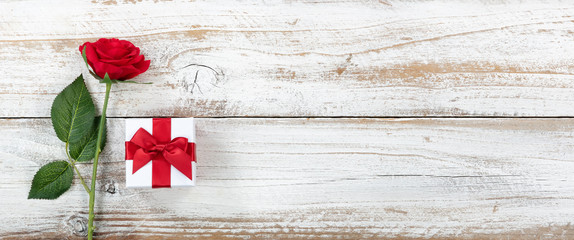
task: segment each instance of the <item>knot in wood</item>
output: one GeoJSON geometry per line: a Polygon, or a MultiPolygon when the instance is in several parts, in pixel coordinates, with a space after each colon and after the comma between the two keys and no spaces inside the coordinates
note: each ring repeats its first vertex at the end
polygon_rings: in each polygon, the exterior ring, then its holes
{"type": "Polygon", "coordinates": [[[117,183],[113,180],[108,180],[103,186],[103,190],[108,193],[113,194],[117,193],[117,183]]]}
{"type": "Polygon", "coordinates": [[[67,224],[71,229],[71,230],[74,235],[83,237],[87,236],[88,230],[87,224],[89,220],[85,217],[77,215],[73,215],[68,219],[67,224]]]}

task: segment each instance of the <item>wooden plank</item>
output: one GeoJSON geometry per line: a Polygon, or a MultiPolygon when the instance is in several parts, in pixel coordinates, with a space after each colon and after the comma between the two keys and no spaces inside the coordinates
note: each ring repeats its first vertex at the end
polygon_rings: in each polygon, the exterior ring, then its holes
{"type": "MultiPolygon", "coordinates": [[[[87,73],[77,51],[78,44],[102,37],[119,37],[135,42],[152,61],[151,69],[137,80],[144,82],[152,81],[154,85],[122,85],[114,87],[109,114],[116,117],[155,116],[572,116],[574,96],[572,57],[574,53],[574,6],[568,1],[523,2],[509,1],[370,1],[291,2],[231,3],[167,1],[142,2],[136,1],[34,1],[0,1],[0,93],[2,103],[0,117],[49,117],[49,106],[56,94],[80,73],[87,73]],[[203,64],[216,70],[195,66],[183,68],[190,64],[203,64]]],[[[90,86],[100,106],[104,88],[90,79],[90,86]]]]}
{"type": "MultiPolygon", "coordinates": [[[[97,215],[98,236],[102,239],[115,239],[123,237],[162,239],[200,238],[215,239],[240,238],[302,238],[423,238],[574,239],[574,160],[574,119],[227,119],[198,118],[197,137],[199,166],[197,187],[184,189],[126,189],[124,183],[123,143],[124,119],[109,119],[109,141],[103,156],[98,187],[97,215]]],[[[47,119],[20,119],[16,120],[0,120],[0,170],[2,177],[0,184],[0,238],[73,238],[84,234],[88,196],[76,183],[70,191],[56,201],[26,200],[29,184],[35,171],[43,164],[53,160],[65,158],[65,154],[47,119]]],[[[79,167],[87,177],[90,169],[86,163],[79,167]]]]}

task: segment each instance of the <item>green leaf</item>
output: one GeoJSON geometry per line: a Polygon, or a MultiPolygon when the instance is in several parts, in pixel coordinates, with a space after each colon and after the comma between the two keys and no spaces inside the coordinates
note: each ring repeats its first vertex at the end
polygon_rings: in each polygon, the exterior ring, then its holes
{"type": "Polygon", "coordinates": [[[81,75],[77,79],[64,89],[55,99],[52,105],[51,112],[51,117],[53,126],[59,139],[65,142],[74,143],[80,141],[89,131],[92,126],[95,114],[95,108],[91,97],[81,75]]]}
{"type": "Polygon", "coordinates": [[[100,81],[101,84],[103,80],[103,79],[94,73],[95,72],[89,71],[90,74],[95,78],[100,81]]]}
{"type": "Polygon", "coordinates": [[[31,189],[28,196],[28,199],[56,199],[70,188],[73,178],[73,172],[72,168],[67,161],[56,161],[43,166],[43,167],[38,170],[33,179],[31,189]]]}
{"type": "Polygon", "coordinates": [[[90,69],[89,65],[87,60],[86,51],[87,46],[84,46],[83,50],[82,48],[82,56],[88,70],[91,72],[90,69]]]}
{"type": "Polygon", "coordinates": [[[82,51],[82,57],[89,72],[93,77],[99,80],[100,80],[101,83],[102,79],[102,78],[98,76],[91,70],[87,60],[86,51],[87,46],[84,46],[83,50],[82,51]]]}
{"type": "MultiPolygon", "coordinates": [[[[89,134],[87,134],[79,141],[75,143],[71,143],[69,147],[69,152],[71,157],[76,160],[80,162],[88,161],[94,158],[97,145],[98,128],[101,117],[96,117],[93,122],[93,124],[89,134]]],[[[103,149],[105,145],[106,139],[106,126],[104,121],[104,127],[101,144],[101,149],[103,149]]]]}
{"type": "MultiPolygon", "coordinates": [[[[90,160],[94,157],[97,145],[97,140],[98,128],[101,117],[95,117],[92,127],[89,133],[84,136],[81,140],[75,143],[71,143],[69,148],[71,157],[76,160],[81,162],[90,160]]],[[[106,139],[106,128],[104,122],[104,129],[102,137],[101,148],[103,149],[105,145],[106,139]]]]}
{"type": "Polygon", "coordinates": [[[116,80],[111,80],[107,72],[106,73],[103,79],[100,79],[100,83],[107,83],[105,84],[109,83],[111,84],[119,82],[116,80]]]}

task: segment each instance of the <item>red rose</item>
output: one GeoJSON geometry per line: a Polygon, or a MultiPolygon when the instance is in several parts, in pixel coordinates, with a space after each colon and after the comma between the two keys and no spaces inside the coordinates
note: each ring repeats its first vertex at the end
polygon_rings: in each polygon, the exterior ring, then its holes
{"type": "Polygon", "coordinates": [[[104,78],[106,72],[111,80],[125,80],[130,79],[148,70],[150,64],[150,60],[145,60],[144,56],[140,54],[140,49],[134,46],[131,42],[124,40],[119,40],[114,38],[110,39],[101,38],[94,43],[87,42],[79,47],[81,53],[86,46],[86,54],[87,62],[99,77],[104,78]]]}

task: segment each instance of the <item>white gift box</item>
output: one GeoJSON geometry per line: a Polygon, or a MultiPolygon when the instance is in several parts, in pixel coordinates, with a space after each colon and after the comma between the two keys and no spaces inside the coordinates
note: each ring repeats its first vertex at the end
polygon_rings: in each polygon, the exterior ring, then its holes
{"type": "MultiPolygon", "coordinates": [[[[186,186],[195,186],[196,176],[195,137],[195,126],[193,118],[136,118],[125,120],[126,162],[126,167],[125,171],[126,177],[126,187],[133,188],[183,187],[186,186]],[[185,153],[193,160],[178,162],[179,166],[184,166],[185,169],[189,168],[188,161],[191,166],[191,173],[185,174],[165,160],[164,155],[169,154],[159,150],[154,150],[155,157],[134,172],[134,158],[137,158],[134,149],[142,148],[140,152],[140,157],[142,152],[148,153],[150,149],[167,149],[169,142],[165,142],[165,139],[174,140],[179,137],[180,142],[187,142],[187,149],[180,151],[185,153]],[[150,142],[150,137],[155,139],[164,138],[163,142],[158,139],[157,146],[145,148],[141,146],[150,142]],[[139,136],[147,137],[141,145],[134,144],[134,136],[137,132],[139,136]],[[182,140],[181,138],[187,138],[187,141],[182,140]]],[[[137,160],[140,165],[146,161],[137,160]]]]}

